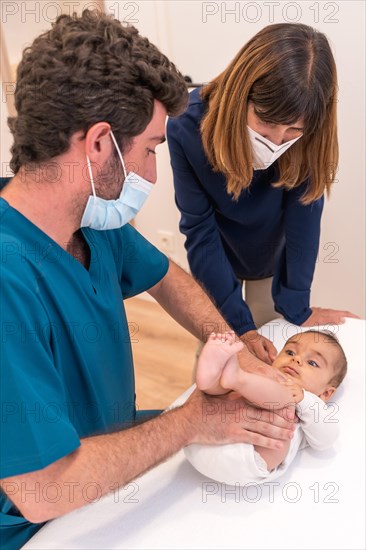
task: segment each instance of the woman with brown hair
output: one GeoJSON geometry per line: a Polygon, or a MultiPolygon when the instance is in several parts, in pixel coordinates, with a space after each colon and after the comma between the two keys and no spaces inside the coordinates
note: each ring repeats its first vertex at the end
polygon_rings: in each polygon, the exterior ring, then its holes
{"type": "Polygon", "coordinates": [[[177,205],[181,213],[180,229],[186,236],[186,247],[191,271],[209,293],[228,323],[258,357],[270,364],[277,352],[271,342],[255,330],[281,313],[289,322],[305,326],[344,322],[344,316],[355,316],[345,311],[310,307],[310,292],[319,245],[320,225],[325,190],[328,194],[337,172],[338,152],[336,111],[337,101],[337,79],[335,62],[325,35],[308,26],[300,24],[274,24],[264,28],[246,43],[226,69],[208,85],[191,92],[188,108],[182,116],[169,120],[167,133],[173,171],[177,205]],[[242,292],[243,281],[245,285],[245,301],[242,292]]]}

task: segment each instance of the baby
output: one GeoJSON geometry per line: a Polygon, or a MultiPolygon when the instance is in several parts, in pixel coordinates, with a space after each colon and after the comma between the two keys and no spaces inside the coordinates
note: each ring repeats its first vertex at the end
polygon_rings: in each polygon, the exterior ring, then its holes
{"type": "Polygon", "coordinates": [[[283,383],[241,369],[236,355],[244,346],[234,333],[218,334],[211,334],[201,353],[197,366],[196,381],[198,388],[207,393],[217,395],[233,390],[239,393],[257,407],[273,410],[295,406],[299,422],[292,440],[284,443],[282,449],[272,449],[246,444],[233,444],[215,447],[194,445],[185,448],[186,455],[195,467],[207,476],[229,484],[267,481],[276,478],[286,470],[299,449],[309,445],[315,449],[322,450],[331,446],[338,436],[338,421],[324,403],[330,399],[346,375],[347,367],[346,357],[339,343],[332,333],[309,330],[291,337],[275,359],[272,366],[285,376],[283,383]]]}

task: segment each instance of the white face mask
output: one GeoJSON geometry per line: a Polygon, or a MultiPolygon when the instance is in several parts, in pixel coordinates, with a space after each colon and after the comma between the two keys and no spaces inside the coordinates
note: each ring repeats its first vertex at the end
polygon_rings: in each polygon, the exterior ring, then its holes
{"type": "Polygon", "coordinates": [[[299,139],[303,136],[301,135],[298,137],[280,145],[276,145],[253,130],[248,125],[247,127],[252,148],[253,166],[254,170],[261,170],[266,169],[286,151],[290,147],[299,139]]]}
{"type": "Polygon", "coordinates": [[[93,195],[89,196],[81,222],[80,227],[88,227],[98,230],[107,230],[120,228],[134,218],[145,202],[154,185],[137,174],[130,172],[127,175],[122,155],[112,131],[111,130],[110,134],[118,153],[122,166],[125,178],[119,198],[115,200],[106,200],[96,196],[93,176],[89,157],[87,155],[87,162],[93,195]]]}

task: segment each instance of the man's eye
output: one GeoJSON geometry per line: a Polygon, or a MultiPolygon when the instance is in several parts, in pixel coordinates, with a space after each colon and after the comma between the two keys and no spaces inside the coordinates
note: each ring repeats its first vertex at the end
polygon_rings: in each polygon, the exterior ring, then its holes
{"type": "Polygon", "coordinates": [[[155,151],[151,149],[147,148],[147,151],[149,155],[150,153],[156,155],[157,154],[156,151],[155,151]]]}
{"type": "Polygon", "coordinates": [[[309,360],[308,363],[312,366],[319,368],[320,368],[318,364],[314,361],[313,360],[309,360]]]}

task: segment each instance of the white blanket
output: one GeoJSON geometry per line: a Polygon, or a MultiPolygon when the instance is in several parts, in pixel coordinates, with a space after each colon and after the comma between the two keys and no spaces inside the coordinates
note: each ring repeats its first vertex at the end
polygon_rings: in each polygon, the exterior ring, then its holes
{"type": "MultiPolygon", "coordinates": [[[[213,481],[198,473],[186,459],[182,451],[174,457],[125,487],[99,501],[51,522],[41,529],[24,548],[36,550],[47,549],[91,548],[156,549],[294,549],[364,549],[365,425],[365,321],[349,319],[345,325],[340,326],[337,335],[348,359],[349,372],[337,395],[342,434],[332,450],[320,452],[309,449],[300,451],[287,472],[276,481],[276,485],[257,488],[232,487],[213,481]]],[[[275,321],[279,323],[274,329],[274,343],[279,350],[294,328],[283,321],[275,321]]],[[[263,334],[268,336],[269,327],[273,325],[263,326],[263,334]]],[[[191,388],[180,399],[185,399],[191,388]]]]}

